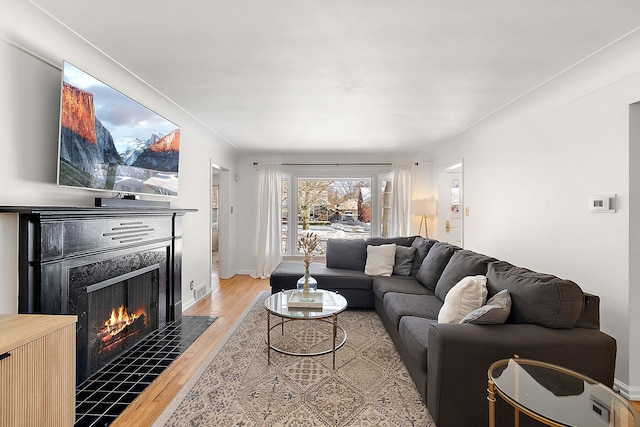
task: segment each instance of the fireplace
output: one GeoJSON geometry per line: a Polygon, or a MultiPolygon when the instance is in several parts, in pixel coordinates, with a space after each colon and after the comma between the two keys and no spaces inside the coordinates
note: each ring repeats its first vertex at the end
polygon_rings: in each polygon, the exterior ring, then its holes
{"type": "Polygon", "coordinates": [[[138,272],[131,278],[122,277],[92,285],[87,288],[87,364],[89,372],[95,372],[119,355],[133,346],[159,327],[158,317],[158,266],[153,266],[138,272]]]}
{"type": "Polygon", "coordinates": [[[4,208],[0,211],[18,212],[20,218],[19,255],[19,313],[74,314],[78,316],[76,332],[77,385],[81,383],[107,363],[136,344],[148,334],[181,316],[181,217],[190,210],[166,209],[74,208],[4,208]]]}

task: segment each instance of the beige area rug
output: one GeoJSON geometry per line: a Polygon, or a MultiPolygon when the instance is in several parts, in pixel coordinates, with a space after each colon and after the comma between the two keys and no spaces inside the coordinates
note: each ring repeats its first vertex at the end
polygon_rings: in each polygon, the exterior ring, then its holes
{"type": "MultiPolygon", "coordinates": [[[[374,310],[347,310],[339,315],[338,322],[347,333],[347,341],[336,353],[336,370],[332,369],[332,355],[295,357],[271,351],[271,364],[267,365],[267,347],[265,343],[266,313],[263,303],[269,292],[262,292],[256,299],[244,315],[186,385],[157,421],[154,426],[363,426],[435,426],[392,342],[374,310]]],[[[302,352],[316,351],[331,345],[331,325],[321,321],[294,321],[285,324],[283,338],[279,326],[272,330],[272,337],[281,347],[302,352]]]]}

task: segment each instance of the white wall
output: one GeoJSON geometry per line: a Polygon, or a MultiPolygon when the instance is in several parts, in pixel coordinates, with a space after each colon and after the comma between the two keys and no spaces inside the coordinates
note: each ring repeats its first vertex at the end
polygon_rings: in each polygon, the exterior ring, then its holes
{"type": "Polygon", "coordinates": [[[629,105],[640,99],[640,57],[634,53],[640,51],[640,34],[635,34],[584,62],[441,146],[434,154],[434,159],[464,157],[465,206],[470,207],[471,216],[465,218],[465,247],[517,264],[574,280],[586,291],[601,296],[601,329],[616,338],[618,346],[616,377],[622,392],[640,399],[640,348],[637,338],[631,346],[630,332],[639,326],[637,316],[630,325],[630,305],[639,305],[639,296],[630,293],[629,264],[629,223],[637,224],[639,220],[632,217],[629,207],[629,105]],[[590,213],[588,209],[589,195],[614,192],[619,196],[616,214],[590,213]]]}
{"type": "MultiPolygon", "coordinates": [[[[361,153],[347,155],[343,154],[337,155],[266,155],[254,153],[244,153],[238,157],[238,175],[236,220],[238,225],[236,264],[235,274],[255,274],[256,250],[256,236],[257,167],[253,162],[312,163],[363,163],[418,162],[417,166],[412,166],[412,176],[413,198],[429,198],[435,196],[432,165],[430,158],[426,153],[415,153],[411,155],[366,155],[361,153]]],[[[374,170],[378,173],[383,173],[390,170],[389,166],[377,167],[358,167],[358,170],[374,170]]],[[[412,217],[412,232],[417,235],[420,222],[420,217],[412,217]]],[[[350,170],[348,166],[341,166],[339,170],[346,172],[350,170]]],[[[430,221],[430,230],[434,229],[430,221]]],[[[312,168],[302,167],[308,170],[312,168]]]]}
{"type": "MultiPolygon", "coordinates": [[[[630,152],[629,161],[629,209],[631,213],[629,224],[629,297],[630,361],[637,360],[640,350],[640,336],[637,332],[637,327],[640,323],[640,312],[637,308],[640,298],[640,262],[640,221],[634,218],[640,210],[640,170],[637,166],[640,162],[640,102],[630,106],[630,133],[629,148],[630,152]]],[[[630,383],[635,385],[634,394],[640,397],[640,363],[631,363],[629,377],[631,378],[630,383]]]]}
{"type": "MultiPolygon", "coordinates": [[[[169,199],[173,208],[198,208],[198,213],[189,213],[184,217],[183,260],[183,304],[189,306],[193,296],[188,287],[191,280],[197,283],[210,283],[210,205],[210,159],[231,171],[235,169],[236,151],[231,145],[121,67],[28,2],[17,0],[5,0],[0,18],[0,126],[2,130],[2,155],[0,171],[0,205],[31,205],[92,206],[95,197],[104,197],[105,193],[57,188],[56,183],[57,148],[61,74],[60,68],[64,59],[71,62],[181,126],[180,197],[169,199]]],[[[0,221],[0,313],[12,313],[17,311],[17,215],[2,214],[0,221]]],[[[225,192],[230,199],[235,199],[235,186],[227,181],[225,192]]],[[[228,236],[228,246],[234,239],[228,236]]],[[[227,250],[235,251],[233,246],[227,250]]]]}

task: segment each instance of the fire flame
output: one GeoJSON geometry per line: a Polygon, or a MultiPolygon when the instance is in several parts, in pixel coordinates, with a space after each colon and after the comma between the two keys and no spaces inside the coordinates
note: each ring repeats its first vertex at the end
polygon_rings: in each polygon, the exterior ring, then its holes
{"type": "Polygon", "coordinates": [[[129,314],[127,310],[124,306],[120,306],[117,310],[113,308],[110,316],[104,323],[106,336],[112,337],[118,334],[125,328],[133,323],[136,319],[140,317],[140,313],[133,313],[129,314]]]}

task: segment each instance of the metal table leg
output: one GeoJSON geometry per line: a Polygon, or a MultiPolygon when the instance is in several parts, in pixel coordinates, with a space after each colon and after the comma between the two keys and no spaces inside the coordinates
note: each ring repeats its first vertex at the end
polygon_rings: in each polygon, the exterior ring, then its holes
{"type": "Polygon", "coordinates": [[[494,382],[490,379],[488,382],[488,397],[487,397],[489,404],[489,427],[495,427],[495,402],[496,402],[494,386],[494,382]]]}
{"type": "Polygon", "coordinates": [[[336,345],[337,325],[337,314],[333,314],[333,352],[332,350],[333,356],[333,368],[335,371],[335,361],[336,345]]]}
{"type": "Polygon", "coordinates": [[[270,353],[271,349],[270,336],[270,329],[271,331],[270,322],[270,312],[271,311],[267,310],[267,336],[268,356],[268,364],[270,364],[270,353]]]}

